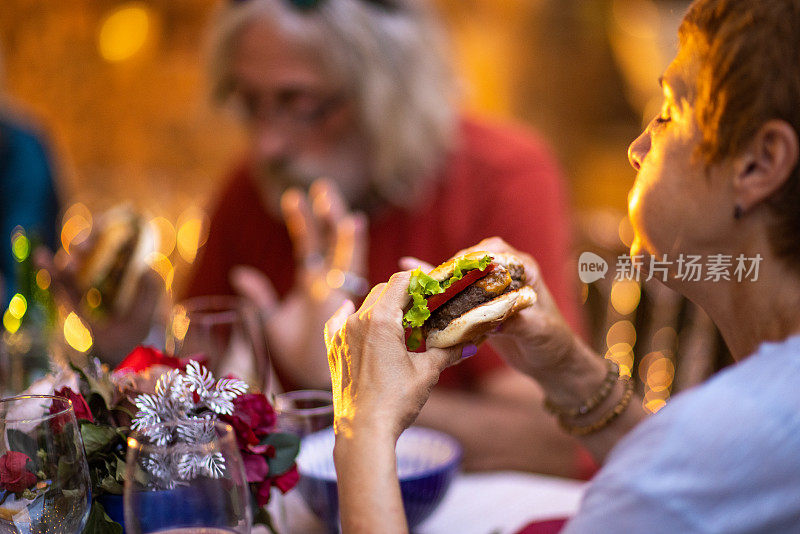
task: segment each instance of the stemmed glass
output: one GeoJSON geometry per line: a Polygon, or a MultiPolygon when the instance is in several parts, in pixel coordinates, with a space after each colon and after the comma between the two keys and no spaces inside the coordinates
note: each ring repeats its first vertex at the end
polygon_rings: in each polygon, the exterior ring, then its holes
{"type": "Polygon", "coordinates": [[[167,422],[143,428],[140,432],[134,432],[128,440],[124,497],[125,530],[127,534],[146,534],[150,533],[171,534],[250,534],[252,520],[251,499],[242,460],[232,428],[226,424],[209,419],[193,419],[186,421],[167,422]]]}
{"type": "Polygon", "coordinates": [[[333,425],[333,405],[331,392],[320,390],[297,390],[275,395],[275,408],[277,416],[277,427],[279,431],[292,433],[302,438],[309,434],[329,427],[333,425]]]}
{"type": "Polygon", "coordinates": [[[71,402],[61,396],[31,395],[0,399],[0,533],[19,534],[78,534],[84,529],[91,507],[91,494],[90,477],[83,444],[71,402]]]}
{"type": "Polygon", "coordinates": [[[189,299],[174,305],[167,332],[167,351],[178,357],[191,357],[205,361],[206,366],[217,376],[232,374],[246,381],[253,389],[266,391],[269,380],[269,357],[266,338],[261,317],[257,309],[243,298],[234,296],[203,296],[189,299]]]}
{"type": "MultiPolygon", "coordinates": [[[[332,426],[334,416],[331,392],[320,390],[297,390],[279,394],[275,396],[275,407],[277,418],[277,430],[294,434],[301,438],[313,433],[332,426]]],[[[311,509],[302,497],[304,487],[318,488],[312,480],[305,480],[301,473],[298,487],[300,491],[277,497],[285,501],[283,507],[278,507],[275,514],[286,526],[289,532],[301,532],[309,530],[315,523],[311,509]],[[290,506],[294,514],[287,514],[286,510],[290,506]]]]}

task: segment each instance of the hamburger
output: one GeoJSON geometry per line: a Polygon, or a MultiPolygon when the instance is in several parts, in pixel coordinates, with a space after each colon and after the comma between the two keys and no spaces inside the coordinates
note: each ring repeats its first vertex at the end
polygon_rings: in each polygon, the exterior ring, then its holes
{"type": "Polygon", "coordinates": [[[99,292],[100,300],[96,305],[89,304],[94,313],[104,316],[113,313],[123,314],[129,310],[134,300],[140,278],[149,267],[146,259],[156,248],[156,235],[141,215],[126,207],[116,207],[104,213],[99,222],[94,239],[80,262],[76,274],[78,286],[85,294],[94,289],[99,292]]]}
{"type": "Polygon", "coordinates": [[[489,332],[497,327],[514,314],[536,302],[536,293],[526,283],[524,266],[520,260],[511,254],[478,251],[451,259],[426,274],[420,269],[413,270],[408,290],[413,302],[403,317],[403,325],[406,329],[407,346],[410,350],[421,351],[431,347],[445,348],[468,342],[478,343],[489,332]]]}

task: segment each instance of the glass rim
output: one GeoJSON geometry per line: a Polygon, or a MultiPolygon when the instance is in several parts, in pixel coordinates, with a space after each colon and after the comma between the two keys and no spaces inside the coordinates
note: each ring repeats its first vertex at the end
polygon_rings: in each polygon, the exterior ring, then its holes
{"type": "MultiPolygon", "coordinates": [[[[177,420],[167,421],[146,426],[132,431],[126,439],[126,443],[129,451],[136,449],[147,453],[158,452],[165,452],[169,450],[173,450],[177,447],[188,451],[198,449],[206,448],[214,443],[205,443],[191,444],[182,442],[170,445],[159,445],[148,440],[152,439],[146,434],[147,429],[155,428],[165,426],[174,426],[190,424],[195,425],[204,423],[202,420],[196,419],[197,420],[181,421],[177,420]],[[144,436],[147,440],[139,439],[144,436]],[[134,440],[133,445],[130,440],[134,440]]],[[[217,435],[217,442],[224,446],[231,444],[236,445],[236,437],[233,427],[229,424],[223,421],[216,419],[213,426],[218,429],[222,429],[222,435],[217,435]]]]}
{"type": "Polygon", "coordinates": [[[333,411],[332,393],[325,390],[303,389],[305,390],[295,390],[278,394],[275,397],[275,410],[278,415],[322,415],[333,411]],[[287,399],[291,401],[304,400],[316,400],[322,397],[331,404],[323,406],[308,408],[284,407],[280,406],[280,399],[287,399]]]}
{"type": "Polygon", "coordinates": [[[22,419],[10,419],[4,416],[3,423],[24,423],[43,422],[62,415],[69,412],[74,412],[74,407],[72,401],[65,397],[54,395],[16,395],[18,396],[8,397],[0,399],[0,406],[5,405],[10,405],[16,402],[35,399],[46,399],[66,402],[66,407],[54,413],[45,413],[38,417],[22,419]]]}

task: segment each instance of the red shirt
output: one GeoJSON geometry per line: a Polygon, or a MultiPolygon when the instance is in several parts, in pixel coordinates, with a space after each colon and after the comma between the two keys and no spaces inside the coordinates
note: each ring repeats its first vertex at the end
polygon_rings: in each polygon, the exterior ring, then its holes
{"type": "MultiPolygon", "coordinates": [[[[566,318],[576,328],[579,324],[574,278],[566,273],[570,244],[570,220],[566,207],[565,187],[556,161],[544,143],[527,131],[507,126],[500,127],[466,119],[461,122],[458,147],[449,158],[440,175],[434,194],[414,209],[388,208],[369,220],[369,246],[368,277],[371,284],[383,282],[399,269],[397,262],[401,256],[414,256],[433,264],[441,263],[458,250],[475,244],[485,237],[500,236],[517,249],[531,254],[539,263],[543,277],[566,318]]],[[[209,236],[187,290],[187,296],[233,293],[227,274],[235,265],[252,265],[264,271],[281,295],[288,292],[294,280],[294,265],[291,241],[283,222],[272,217],[262,204],[261,196],[246,167],[241,167],[225,186],[212,213],[209,236]]],[[[504,365],[499,357],[485,345],[476,356],[443,372],[439,385],[471,389],[479,378],[504,365]]]]}

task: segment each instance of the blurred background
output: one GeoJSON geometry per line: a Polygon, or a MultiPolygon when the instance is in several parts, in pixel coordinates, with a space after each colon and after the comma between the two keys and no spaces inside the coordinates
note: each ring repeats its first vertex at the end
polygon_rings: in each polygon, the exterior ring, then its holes
{"type": "MultiPolygon", "coordinates": [[[[207,199],[244,149],[244,136],[231,118],[212,107],[207,96],[205,52],[210,23],[218,6],[218,0],[60,0],[4,0],[0,12],[1,88],[7,113],[24,118],[44,136],[51,151],[62,205],[60,243],[65,248],[91,228],[96,213],[125,201],[145,213],[160,237],[160,251],[152,260],[168,289],[181,284],[205,239],[207,199]]],[[[594,250],[612,259],[625,250],[630,233],[625,222],[626,195],[635,175],[626,158],[626,147],[661,106],[657,78],[675,52],[677,24],[689,2],[680,0],[434,0],[450,31],[453,52],[464,81],[464,106],[479,115],[520,121],[536,128],[555,148],[570,183],[577,251],[594,250]]],[[[648,363],[638,374],[651,410],[660,408],[669,396],[676,378],[674,350],[687,325],[705,324],[668,292],[608,282],[607,287],[582,288],[594,345],[621,364],[624,372],[634,373],[634,360],[648,363]]],[[[685,383],[695,381],[717,363],[704,360],[693,367],[685,383]]],[[[696,352],[714,337],[703,328],[696,352]]]]}
{"type": "MultiPolygon", "coordinates": [[[[129,2],[113,0],[5,0],[0,16],[0,45],[3,51],[5,92],[12,108],[28,116],[51,142],[62,201],[68,215],[83,216],[127,200],[152,215],[163,238],[165,256],[172,257],[178,234],[182,235],[176,266],[179,278],[193,254],[205,200],[243,149],[243,136],[229,117],[213,109],[207,97],[205,51],[209,28],[218,0],[156,0],[129,2]]],[[[660,99],[656,79],[674,52],[676,26],[688,2],[640,0],[434,0],[450,30],[453,52],[465,83],[464,106],[478,114],[519,120],[534,126],[553,144],[570,179],[574,207],[580,212],[609,209],[624,213],[626,193],[634,176],[625,155],[628,143],[637,135],[645,119],[657,113],[660,99]]]]}

